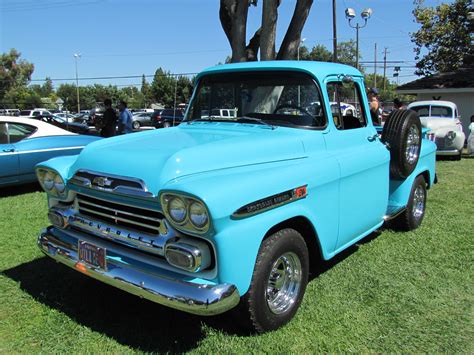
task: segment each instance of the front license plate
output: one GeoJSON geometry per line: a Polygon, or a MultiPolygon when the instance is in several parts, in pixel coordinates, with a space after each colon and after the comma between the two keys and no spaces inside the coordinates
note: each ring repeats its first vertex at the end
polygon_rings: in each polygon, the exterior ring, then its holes
{"type": "Polygon", "coordinates": [[[78,250],[79,248],[79,260],[84,262],[90,265],[101,269],[106,270],[106,249],[92,244],[84,241],[79,241],[78,250]]]}

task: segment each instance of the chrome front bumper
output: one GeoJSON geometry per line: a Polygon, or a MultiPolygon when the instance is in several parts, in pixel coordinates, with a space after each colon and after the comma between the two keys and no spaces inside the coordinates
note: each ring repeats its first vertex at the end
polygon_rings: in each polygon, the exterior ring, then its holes
{"type": "Polygon", "coordinates": [[[53,227],[49,227],[41,232],[38,238],[38,246],[46,255],[66,265],[98,280],[128,292],[168,307],[199,315],[216,315],[227,311],[239,304],[240,296],[235,286],[230,284],[204,284],[183,280],[173,276],[179,275],[159,269],[147,262],[152,256],[145,255],[142,260],[134,260],[138,253],[133,251],[128,251],[122,247],[103,241],[94,240],[95,243],[107,248],[107,269],[103,270],[79,261],[78,256],[78,240],[91,240],[87,235],[77,232],[66,232],[53,227]]]}
{"type": "Polygon", "coordinates": [[[444,156],[456,156],[461,154],[461,151],[460,151],[456,149],[453,149],[449,150],[437,150],[436,153],[437,155],[444,156]]]}

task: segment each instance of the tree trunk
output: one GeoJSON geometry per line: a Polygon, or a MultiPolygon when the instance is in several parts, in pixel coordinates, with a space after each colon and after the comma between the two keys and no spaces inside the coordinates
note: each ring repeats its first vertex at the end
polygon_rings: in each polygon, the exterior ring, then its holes
{"type": "Polygon", "coordinates": [[[263,0],[262,21],[261,43],[260,47],[261,49],[261,53],[260,58],[262,61],[267,60],[274,60],[275,58],[276,25],[277,24],[278,14],[277,9],[280,4],[280,0],[263,0]]]}
{"type": "Polygon", "coordinates": [[[219,13],[222,26],[231,45],[232,53],[231,62],[241,62],[247,60],[246,49],[246,30],[249,0],[220,0],[220,9],[219,13]]]}
{"type": "Polygon", "coordinates": [[[282,43],[276,59],[281,60],[296,59],[297,51],[300,44],[301,37],[301,33],[312,6],[313,0],[297,0],[297,4],[288,29],[282,43]]]}

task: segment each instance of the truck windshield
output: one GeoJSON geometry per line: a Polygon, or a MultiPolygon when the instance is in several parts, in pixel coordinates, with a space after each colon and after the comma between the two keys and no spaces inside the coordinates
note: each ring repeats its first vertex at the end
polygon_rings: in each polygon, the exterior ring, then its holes
{"type": "Polygon", "coordinates": [[[314,80],[308,75],[300,72],[282,71],[266,71],[264,72],[239,72],[220,74],[214,74],[203,77],[200,81],[187,115],[187,121],[213,121],[268,124],[270,125],[312,129],[325,127],[327,120],[321,105],[322,101],[319,90],[314,80]]]}

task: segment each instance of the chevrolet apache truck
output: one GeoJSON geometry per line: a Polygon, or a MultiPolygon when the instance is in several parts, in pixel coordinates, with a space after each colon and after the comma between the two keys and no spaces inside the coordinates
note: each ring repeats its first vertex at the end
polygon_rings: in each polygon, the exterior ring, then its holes
{"type": "Polygon", "coordinates": [[[162,305],[200,315],[216,315],[238,307],[238,315],[252,331],[263,332],[278,328],[291,320],[303,299],[311,266],[333,257],[391,220],[395,229],[410,230],[419,227],[425,212],[427,191],[435,182],[435,144],[425,138],[417,114],[410,110],[394,110],[383,127],[375,127],[371,121],[362,73],[352,67],[331,63],[292,61],[270,61],[221,65],[203,71],[197,77],[195,88],[183,122],[177,127],[118,136],[89,144],[79,155],[55,158],[36,165],[37,177],[48,197],[50,226],[40,233],[37,246],[49,257],[98,280],[162,305]],[[236,114],[212,116],[216,110],[231,110],[236,114]],[[343,112],[342,102],[349,102],[356,109],[343,112]]]}

